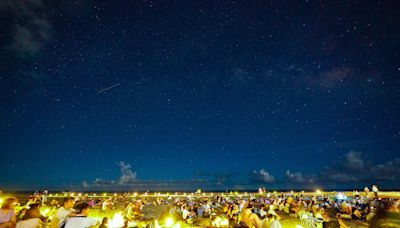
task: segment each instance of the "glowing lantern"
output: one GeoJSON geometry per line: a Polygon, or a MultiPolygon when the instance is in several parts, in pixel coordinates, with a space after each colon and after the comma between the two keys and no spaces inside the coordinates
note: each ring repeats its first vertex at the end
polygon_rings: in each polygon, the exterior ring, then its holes
{"type": "Polygon", "coordinates": [[[43,209],[41,210],[41,214],[44,214],[42,215],[47,216],[50,211],[50,209],[48,208],[43,209]]]}
{"type": "Polygon", "coordinates": [[[124,219],[122,215],[123,214],[119,212],[119,213],[114,214],[113,218],[109,221],[109,226],[110,228],[123,227],[124,225],[124,219]]]}
{"type": "Polygon", "coordinates": [[[154,221],[154,228],[161,228],[161,226],[159,224],[157,219],[155,220],[154,221]]]}
{"type": "Polygon", "coordinates": [[[217,227],[219,227],[221,219],[218,215],[213,222],[212,220],[212,226],[217,227]]]}
{"type": "Polygon", "coordinates": [[[212,226],[215,227],[228,227],[229,225],[229,220],[226,218],[222,218],[218,216],[213,220],[215,221],[212,221],[212,226]]]}
{"type": "Polygon", "coordinates": [[[226,218],[225,218],[220,221],[220,225],[226,227],[224,226],[228,227],[229,225],[229,220],[226,218]]]}
{"type": "Polygon", "coordinates": [[[170,217],[168,217],[165,221],[165,225],[168,227],[170,227],[174,224],[174,220],[170,217]]]}

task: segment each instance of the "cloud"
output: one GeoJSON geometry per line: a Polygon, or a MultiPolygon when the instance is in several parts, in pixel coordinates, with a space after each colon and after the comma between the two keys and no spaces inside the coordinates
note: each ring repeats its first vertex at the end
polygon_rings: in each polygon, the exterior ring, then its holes
{"type": "Polygon", "coordinates": [[[390,161],[383,164],[379,164],[372,168],[371,171],[377,177],[381,180],[394,181],[399,181],[400,179],[400,159],[398,158],[393,161],[390,161]]]}
{"type": "Polygon", "coordinates": [[[43,19],[34,19],[31,25],[21,26],[16,26],[14,33],[13,41],[9,47],[11,49],[15,51],[19,56],[24,57],[34,57],[38,55],[43,49],[45,45],[50,39],[50,26],[49,22],[43,19]]]}
{"type": "Polygon", "coordinates": [[[28,94],[34,96],[42,96],[48,94],[47,85],[52,81],[53,77],[48,76],[44,69],[37,68],[37,64],[41,62],[41,58],[47,45],[51,42],[53,35],[53,26],[49,18],[49,15],[53,8],[51,6],[53,2],[41,0],[9,0],[5,1],[0,1],[0,20],[4,23],[2,41],[0,51],[6,54],[0,56],[0,64],[8,77],[15,81],[20,85],[24,87],[23,91],[28,94]]]}
{"type": "Polygon", "coordinates": [[[354,187],[358,187],[363,184],[386,184],[392,187],[400,181],[400,158],[382,163],[377,163],[367,159],[365,155],[360,151],[351,150],[340,157],[317,173],[313,174],[296,171],[286,170],[284,178],[278,179],[270,172],[265,169],[254,170],[249,173],[215,172],[195,172],[194,178],[181,180],[141,180],[137,178],[137,173],[132,170],[132,166],[128,163],[121,161],[117,163],[121,173],[119,177],[113,180],[98,178],[90,182],[84,181],[81,186],[87,189],[118,189],[153,190],[157,191],[166,190],[194,190],[198,188],[211,190],[232,189],[256,189],[259,184],[269,184],[270,186],[285,188],[289,187],[308,188],[319,186],[327,188],[354,187]]]}
{"type": "Polygon", "coordinates": [[[51,24],[47,17],[48,9],[42,0],[14,0],[12,1],[3,1],[0,4],[0,12],[4,13],[5,12],[13,18],[12,23],[14,23],[9,34],[11,35],[9,43],[2,48],[12,51],[17,56],[26,59],[37,58],[47,43],[51,40],[51,36],[53,29],[51,24]]]}
{"type": "Polygon", "coordinates": [[[362,154],[361,152],[357,151],[349,151],[345,156],[345,161],[344,165],[349,169],[358,170],[364,169],[364,161],[361,156],[362,154]]]}
{"type": "Polygon", "coordinates": [[[132,168],[130,164],[122,161],[121,161],[117,163],[120,169],[121,175],[118,180],[108,180],[100,178],[96,178],[91,184],[86,181],[83,182],[83,186],[86,188],[95,187],[101,187],[122,186],[129,186],[134,184],[137,180],[137,173],[132,171],[132,168]]]}
{"type": "Polygon", "coordinates": [[[361,182],[369,180],[376,179],[372,174],[369,169],[365,168],[368,166],[371,167],[375,165],[372,162],[364,160],[362,152],[358,151],[352,151],[354,150],[348,152],[343,156],[338,159],[338,162],[332,164],[324,169],[321,175],[321,179],[325,178],[325,180],[338,183],[361,182]]]}
{"type": "Polygon", "coordinates": [[[137,173],[132,171],[131,164],[121,161],[117,163],[119,167],[121,174],[118,178],[111,180],[101,178],[97,178],[93,181],[83,181],[81,186],[75,186],[76,189],[83,188],[93,190],[108,190],[112,189],[117,190],[125,190],[129,189],[142,190],[150,190],[159,191],[163,190],[167,191],[172,190],[195,190],[199,188],[204,189],[213,190],[224,189],[229,186],[231,188],[234,184],[243,183],[243,179],[237,182],[230,179],[236,175],[231,172],[203,172],[197,171],[192,179],[174,180],[142,180],[137,178],[137,173]]]}
{"type": "Polygon", "coordinates": [[[264,169],[260,169],[259,171],[255,170],[253,170],[252,177],[253,181],[260,183],[272,183],[276,181],[274,176],[269,173],[269,172],[264,169]]]}
{"type": "Polygon", "coordinates": [[[299,172],[286,171],[286,177],[289,182],[302,184],[303,183],[313,183],[320,184],[325,186],[329,185],[354,184],[359,184],[363,183],[367,184],[376,183],[392,183],[400,181],[400,159],[396,159],[382,164],[374,162],[365,158],[366,156],[360,151],[354,151],[352,150],[337,159],[337,161],[332,163],[326,167],[318,174],[313,176],[313,175],[306,174],[299,172]]]}
{"type": "Polygon", "coordinates": [[[353,175],[344,173],[332,173],[328,175],[327,176],[329,181],[336,183],[341,183],[356,182],[360,180],[359,178],[353,175]]]}
{"type": "Polygon", "coordinates": [[[300,183],[298,184],[307,183],[312,183],[314,182],[313,178],[307,177],[303,173],[299,172],[292,172],[289,170],[288,169],[285,173],[287,181],[290,183],[300,183]]]}
{"type": "Polygon", "coordinates": [[[118,182],[119,185],[128,185],[133,183],[137,180],[136,179],[137,174],[131,170],[131,165],[126,163],[122,161],[121,160],[118,164],[119,168],[120,166],[121,176],[118,182]]]}
{"type": "Polygon", "coordinates": [[[199,171],[195,171],[194,175],[196,179],[204,179],[208,180],[213,181],[218,185],[228,185],[235,181],[234,178],[238,176],[237,174],[229,171],[225,172],[215,172],[205,171],[201,171],[197,170],[199,171]]]}
{"type": "Polygon", "coordinates": [[[127,190],[125,189],[146,190],[175,190],[179,189],[186,190],[190,190],[195,189],[199,187],[205,187],[212,188],[216,189],[216,182],[202,179],[176,180],[138,180],[136,172],[132,171],[132,167],[130,164],[123,161],[117,163],[120,170],[120,177],[115,180],[109,180],[101,178],[96,178],[93,182],[83,181],[81,187],[92,190],[97,189],[108,189],[106,190],[114,189],[127,190]]]}
{"type": "Polygon", "coordinates": [[[106,180],[99,178],[97,178],[93,183],[96,185],[103,186],[107,186],[115,184],[115,181],[113,180],[106,180]]]}

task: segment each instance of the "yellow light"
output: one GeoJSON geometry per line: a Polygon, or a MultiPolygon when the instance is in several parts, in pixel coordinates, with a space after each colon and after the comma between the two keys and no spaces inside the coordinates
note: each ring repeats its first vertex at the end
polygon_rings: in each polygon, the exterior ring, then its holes
{"type": "Polygon", "coordinates": [[[161,228],[161,226],[159,224],[157,218],[154,222],[154,228],[161,228]]]}
{"type": "Polygon", "coordinates": [[[317,189],[316,192],[317,194],[321,194],[323,192],[321,190],[317,189]]]}
{"type": "Polygon", "coordinates": [[[166,217],[165,224],[167,227],[171,227],[174,223],[174,220],[170,217],[168,217],[167,219],[166,217]]]}
{"type": "Polygon", "coordinates": [[[218,216],[212,221],[212,226],[215,227],[228,227],[229,225],[229,220],[226,218],[222,218],[218,216]]]}
{"type": "Polygon", "coordinates": [[[226,218],[225,218],[221,220],[220,223],[221,226],[225,226],[228,227],[229,225],[229,220],[226,218]]]}
{"type": "Polygon", "coordinates": [[[41,212],[42,215],[47,216],[50,211],[50,209],[48,208],[44,208],[46,209],[42,209],[41,212]]]}
{"type": "Polygon", "coordinates": [[[220,225],[221,218],[218,216],[213,220],[215,221],[212,221],[212,226],[215,227],[219,227],[220,225]]]}
{"type": "Polygon", "coordinates": [[[3,198],[0,198],[0,204],[3,204],[4,200],[3,198]]]}
{"type": "Polygon", "coordinates": [[[297,225],[294,227],[299,228],[303,228],[303,226],[301,225],[297,225]]]}
{"type": "Polygon", "coordinates": [[[113,217],[109,222],[109,227],[122,227],[124,224],[124,219],[121,212],[117,213],[115,213],[113,217]]]}
{"type": "Polygon", "coordinates": [[[308,215],[306,214],[302,214],[301,217],[303,219],[308,219],[308,215]]]}

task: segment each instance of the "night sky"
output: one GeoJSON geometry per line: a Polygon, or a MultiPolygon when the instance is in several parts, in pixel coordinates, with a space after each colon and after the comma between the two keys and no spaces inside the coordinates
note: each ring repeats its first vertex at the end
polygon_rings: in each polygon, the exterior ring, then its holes
{"type": "Polygon", "coordinates": [[[179,1],[101,1],[1,0],[0,6],[0,188],[11,189],[150,189],[255,189],[261,185],[271,189],[334,188],[341,189],[376,184],[382,188],[400,188],[400,2],[396,0],[380,1],[341,0],[335,1],[314,0],[226,1],[203,0],[179,1]]]}

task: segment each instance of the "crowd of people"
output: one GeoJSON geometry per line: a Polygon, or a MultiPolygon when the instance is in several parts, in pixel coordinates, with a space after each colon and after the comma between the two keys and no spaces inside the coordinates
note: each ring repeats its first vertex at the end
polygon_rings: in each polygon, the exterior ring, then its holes
{"type": "Polygon", "coordinates": [[[329,196],[321,194],[283,193],[275,193],[263,192],[258,194],[215,194],[206,196],[202,194],[193,194],[187,195],[154,197],[140,196],[133,196],[129,193],[111,196],[97,197],[90,196],[86,194],[81,196],[64,196],[56,198],[48,198],[48,194],[36,194],[28,198],[26,205],[20,205],[17,198],[11,197],[4,200],[0,210],[0,228],[40,228],[44,227],[59,228],[83,228],[96,227],[105,228],[109,227],[111,217],[104,216],[96,219],[89,216],[89,210],[96,210],[104,212],[119,210],[125,221],[119,227],[128,227],[130,221],[148,220],[147,226],[158,227],[163,227],[163,224],[153,224],[159,218],[172,217],[190,227],[236,227],[277,228],[284,227],[283,222],[289,219],[296,222],[303,227],[339,227],[343,228],[350,227],[400,227],[399,199],[381,199],[377,195],[371,196],[367,193],[360,194],[356,191],[351,198],[340,194],[329,196]],[[154,218],[146,214],[146,208],[150,206],[157,209],[163,207],[168,209],[154,218]],[[49,210],[45,213],[40,213],[44,206],[49,210]]]}
{"type": "Polygon", "coordinates": [[[222,213],[230,222],[231,226],[265,228],[277,228],[282,227],[280,220],[283,218],[297,218],[302,226],[311,227],[339,227],[344,228],[349,227],[348,221],[356,227],[362,226],[367,227],[400,227],[399,199],[381,199],[377,197],[370,197],[369,194],[362,195],[355,191],[354,197],[348,198],[342,194],[332,197],[323,196],[322,194],[310,196],[304,196],[301,194],[273,194],[269,193],[256,195],[250,195],[246,198],[241,196],[231,197],[225,197],[217,196],[214,200],[196,201],[189,201],[186,199],[175,204],[174,211],[180,212],[182,220],[189,220],[200,217],[210,217],[222,213]]]}
{"type": "Polygon", "coordinates": [[[18,199],[12,197],[5,200],[4,201],[0,211],[0,228],[40,228],[45,227],[60,228],[97,227],[97,220],[88,217],[89,208],[90,208],[89,204],[85,202],[79,202],[75,203],[75,199],[70,197],[65,197],[63,200],[63,207],[58,208],[51,219],[41,214],[40,208],[42,203],[32,203],[30,199],[26,206],[22,208],[16,214],[15,208],[18,204],[18,199]]]}

